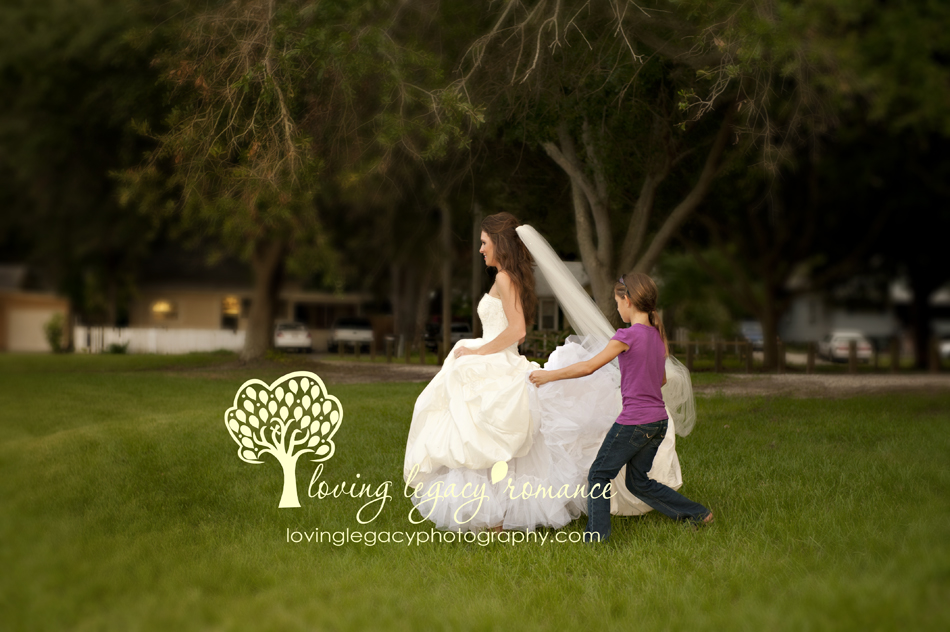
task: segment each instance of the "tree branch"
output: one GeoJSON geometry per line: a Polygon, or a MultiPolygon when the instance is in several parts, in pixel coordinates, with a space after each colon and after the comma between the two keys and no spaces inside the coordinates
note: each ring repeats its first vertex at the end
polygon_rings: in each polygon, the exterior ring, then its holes
{"type": "Polygon", "coordinates": [[[733,103],[727,110],[716,138],[709,152],[703,169],[696,183],[690,192],[671,212],[650,244],[647,251],[634,268],[636,271],[649,272],[652,268],[666,244],[679,228],[685,220],[701,202],[718,172],[720,159],[724,151],[731,132],[735,108],[733,103]]]}

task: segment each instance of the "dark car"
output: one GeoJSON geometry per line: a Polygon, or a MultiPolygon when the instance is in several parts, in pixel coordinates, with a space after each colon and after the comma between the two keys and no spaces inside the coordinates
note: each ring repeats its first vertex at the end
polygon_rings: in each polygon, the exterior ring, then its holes
{"type": "MultiPolygon", "coordinates": [[[[462,322],[457,323],[451,323],[450,336],[450,343],[453,347],[459,340],[474,338],[474,335],[469,324],[462,322]]],[[[442,340],[442,328],[440,324],[431,324],[426,326],[424,340],[427,348],[435,351],[442,340]]]]}
{"type": "Polygon", "coordinates": [[[760,323],[756,321],[743,321],[740,325],[741,336],[752,345],[753,350],[762,350],[764,347],[764,338],[762,328],[760,323]]]}

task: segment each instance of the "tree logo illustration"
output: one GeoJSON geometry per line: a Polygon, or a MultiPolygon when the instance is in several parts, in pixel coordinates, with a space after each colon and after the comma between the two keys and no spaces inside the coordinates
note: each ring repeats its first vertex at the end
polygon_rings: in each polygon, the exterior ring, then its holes
{"type": "Polygon", "coordinates": [[[225,424],[232,438],[238,445],[238,457],[247,463],[260,464],[265,454],[270,454],[280,463],[284,476],[283,492],[279,504],[279,508],[300,507],[297,491],[295,472],[298,459],[305,454],[314,454],[313,462],[324,462],[333,456],[335,448],[332,438],[340,427],[343,411],[340,401],[327,393],[326,388],[319,376],[306,370],[287,374],[268,386],[258,379],[249,380],[242,385],[235,396],[234,405],[225,412],[225,424]]]}

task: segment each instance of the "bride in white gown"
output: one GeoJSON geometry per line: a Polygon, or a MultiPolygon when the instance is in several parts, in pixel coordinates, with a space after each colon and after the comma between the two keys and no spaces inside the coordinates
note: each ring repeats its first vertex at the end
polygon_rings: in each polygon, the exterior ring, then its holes
{"type": "MultiPolygon", "coordinates": [[[[526,380],[530,372],[541,367],[518,354],[517,347],[534,312],[533,275],[512,269],[511,261],[532,254],[581,337],[572,337],[552,354],[544,369],[560,368],[597,354],[615,332],[572,275],[537,232],[505,212],[485,218],[482,237],[486,265],[500,268],[496,283],[477,305],[483,327],[484,338],[460,341],[416,401],[407,442],[403,476],[411,489],[419,520],[426,518],[442,529],[467,530],[494,528],[533,530],[538,527],[560,528],[586,511],[585,489],[588,470],[606,433],[621,410],[618,367],[609,364],[586,378],[557,382],[538,390],[526,380]]],[[[680,364],[668,358],[664,397],[672,425],[681,436],[689,431],[695,417],[688,373],[680,364]]],[[[656,455],[650,476],[676,490],[683,484],[672,431],[668,432],[656,455]]],[[[620,471],[611,505],[611,513],[634,516],[651,510],[627,491],[620,471]]]]}

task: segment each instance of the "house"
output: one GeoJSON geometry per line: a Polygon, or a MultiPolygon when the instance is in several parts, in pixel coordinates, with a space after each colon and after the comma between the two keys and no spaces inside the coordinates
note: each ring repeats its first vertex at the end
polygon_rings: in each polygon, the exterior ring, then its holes
{"type": "MultiPolygon", "coordinates": [[[[232,259],[208,266],[205,254],[171,249],[152,258],[143,271],[134,296],[129,302],[124,327],[78,327],[74,334],[77,350],[100,351],[112,344],[125,345],[129,352],[158,353],[181,353],[224,349],[237,351],[243,348],[253,294],[252,276],[246,264],[232,259]]],[[[326,350],[330,329],[337,318],[363,315],[363,308],[371,299],[367,295],[352,293],[342,294],[305,290],[297,282],[286,281],[279,295],[274,321],[298,321],[308,326],[314,350],[326,350]]]]}
{"type": "MultiPolygon", "coordinates": [[[[538,301],[537,310],[536,326],[539,331],[557,331],[568,328],[570,324],[565,317],[561,308],[555,296],[553,289],[548,281],[535,265],[534,273],[535,277],[535,290],[538,301]]],[[[590,281],[582,262],[563,262],[581,286],[587,288],[590,281]]]]}
{"type": "MultiPolygon", "coordinates": [[[[139,290],[138,295],[131,303],[129,313],[129,328],[156,328],[168,330],[229,330],[233,332],[244,332],[247,328],[253,290],[247,286],[233,285],[229,286],[190,282],[144,284],[139,290]]],[[[289,283],[280,293],[274,321],[294,321],[304,323],[310,329],[314,350],[325,350],[333,322],[338,318],[363,315],[363,306],[369,302],[370,296],[355,293],[337,294],[304,290],[289,283]]]]}
{"type": "MultiPolygon", "coordinates": [[[[779,335],[785,342],[805,342],[816,341],[835,330],[851,330],[860,332],[873,341],[879,349],[884,347],[891,338],[903,336],[908,322],[912,293],[904,280],[894,280],[884,287],[874,288],[868,280],[859,277],[827,293],[807,292],[796,297],[779,323],[779,335]]],[[[943,288],[930,297],[935,317],[931,324],[933,331],[939,335],[950,334],[950,288],[943,288]]]]}
{"type": "MultiPolygon", "coordinates": [[[[57,314],[63,315],[65,331],[70,317],[70,304],[68,300],[51,292],[34,291],[26,289],[28,271],[26,265],[0,265],[0,351],[17,352],[51,352],[43,327],[57,314]]],[[[69,340],[64,340],[62,344],[67,345],[69,340]]]]}

